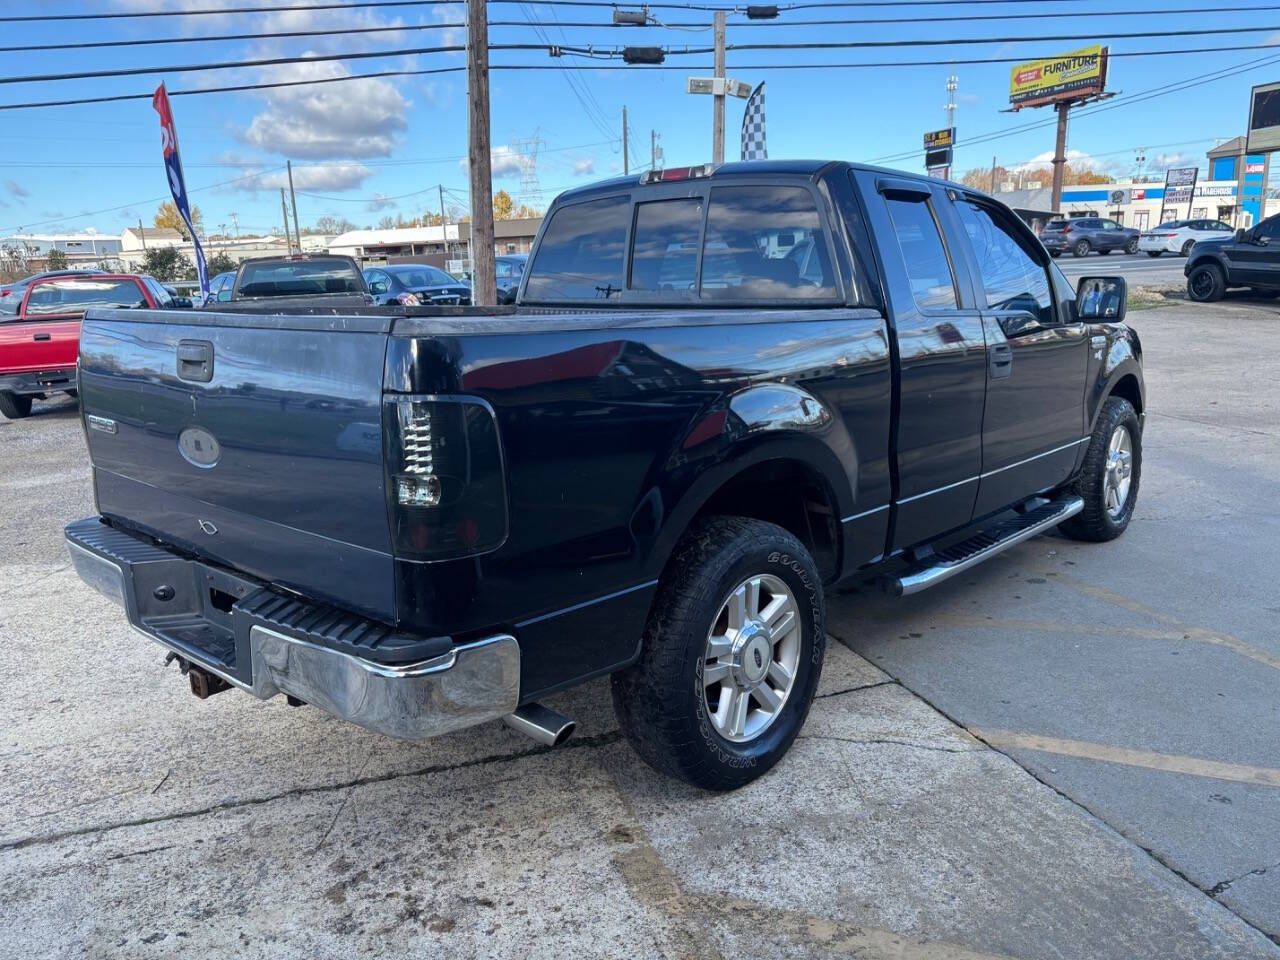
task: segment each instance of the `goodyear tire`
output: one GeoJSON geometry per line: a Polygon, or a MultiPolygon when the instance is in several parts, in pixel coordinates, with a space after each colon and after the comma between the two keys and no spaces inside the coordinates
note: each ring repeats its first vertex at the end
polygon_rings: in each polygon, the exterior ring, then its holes
{"type": "Polygon", "coordinates": [[[1072,539],[1099,542],[1115,539],[1127,529],[1138,496],[1142,461],[1142,438],[1140,420],[1128,400],[1113,396],[1106,400],[1096,422],[1080,473],[1074,485],[1075,493],[1085,501],[1082,512],[1059,525],[1061,532],[1072,539]]]}
{"type": "Polygon", "coordinates": [[[1188,277],[1187,283],[1188,297],[1197,302],[1212,302],[1222,299],[1225,293],[1225,277],[1220,267],[1214,263],[1203,263],[1193,268],[1188,277]]]}
{"type": "Polygon", "coordinates": [[[32,397],[28,395],[19,395],[5,391],[0,391],[0,413],[7,419],[20,419],[29,416],[32,406],[32,397]]]}
{"type": "Polygon", "coordinates": [[[639,661],[612,677],[613,702],[620,727],[637,753],[656,770],[709,790],[731,790],[745,785],[771,769],[788,750],[803,725],[820,676],[825,648],[823,588],[817,568],[805,547],[791,533],[769,522],[738,517],[714,517],[698,522],[679,543],[663,574],[646,628],[639,661]]]}

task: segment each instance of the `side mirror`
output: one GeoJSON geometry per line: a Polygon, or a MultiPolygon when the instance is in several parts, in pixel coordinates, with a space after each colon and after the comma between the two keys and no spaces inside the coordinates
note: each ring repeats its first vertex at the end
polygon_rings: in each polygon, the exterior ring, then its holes
{"type": "Polygon", "coordinates": [[[232,290],[228,287],[224,287],[219,290],[216,299],[220,302],[229,302],[232,298],[232,290]]]}
{"type": "Polygon", "coordinates": [[[1253,242],[1259,245],[1264,246],[1268,245],[1270,241],[1270,237],[1266,235],[1256,235],[1252,237],[1253,242]]]}
{"type": "Polygon", "coordinates": [[[1244,228],[1237,228],[1234,233],[1234,240],[1237,244],[1245,241],[1247,232],[1244,228]]]}
{"type": "Polygon", "coordinates": [[[1123,277],[1083,277],[1078,281],[1076,301],[1079,320],[1119,322],[1124,319],[1127,307],[1127,283],[1123,277]]]}
{"type": "Polygon", "coordinates": [[[388,289],[387,283],[383,281],[377,281],[370,285],[370,292],[376,295],[381,295],[387,293],[388,289]]]}

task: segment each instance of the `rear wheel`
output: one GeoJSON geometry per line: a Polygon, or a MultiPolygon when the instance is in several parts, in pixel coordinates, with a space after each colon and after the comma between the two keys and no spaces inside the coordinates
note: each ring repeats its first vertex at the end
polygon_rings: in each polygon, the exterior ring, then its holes
{"type": "Polygon", "coordinates": [[[1127,400],[1113,396],[1106,400],[1097,420],[1074,491],[1085,501],[1082,512],[1059,525],[1062,533],[1073,539],[1098,542],[1114,539],[1124,532],[1131,519],[1138,492],[1142,459],[1141,426],[1134,408],[1127,400]]]}
{"type": "Polygon", "coordinates": [[[20,395],[5,391],[0,391],[0,414],[9,419],[20,419],[30,415],[32,404],[32,397],[28,395],[20,395]]]}
{"type": "Polygon", "coordinates": [[[1086,240],[1082,239],[1076,243],[1073,249],[1073,254],[1076,258],[1087,256],[1091,250],[1091,244],[1086,240]]]}
{"type": "Polygon", "coordinates": [[[682,539],[665,571],[646,627],[640,660],[612,678],[613,705],[622,730],[638,754],[655,769],[706,789],[727,790],[743,786],[769,770],[788,750],[804,722],[819,679],[825,648],[823,593],[819,574],[805,547],[785,529],[763,521],[737,517],[713,517],[699,523],[682,539]]]}
{"type": "Polygon", "coordinates": [[[1188,294],[1191,299],[1198,302],[1210,302],[1219,300],[1225,295],[1225,280],[1224,275],[1220,267],[1213,263],[1204,263],[1194,268],[1188,277],[1187,284],[1188,294]]]}
{"type": "Polygon", "coordinates": [[[1192,240],[1187,240],[1182,246],[1179,253],[1184,257],[1189,256],[1196,241],[1192,240]]]}
{"type": "Polygon", "coordinates": [[[1138,253],[1138,237],[1133,237],[1125,244],[1125,252],[1132,255],[1138,253]]]}

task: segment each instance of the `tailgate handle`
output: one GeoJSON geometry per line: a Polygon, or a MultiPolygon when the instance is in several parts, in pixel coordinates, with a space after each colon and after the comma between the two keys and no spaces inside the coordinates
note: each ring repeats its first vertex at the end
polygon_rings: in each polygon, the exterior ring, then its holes
{"type": "Polygon", "coordinates": [[[177,348],[177,372],[180,379],[197,382],[210,382],[213,374],[213,344],[207,341],[181,340],[177,348]]]}
{"type": "Polygon", "coordinates": [[[33,335],[33,340],[37,342],[43,342],[51,340],[51,335],[47,333],[37,333],[33,335]]]}

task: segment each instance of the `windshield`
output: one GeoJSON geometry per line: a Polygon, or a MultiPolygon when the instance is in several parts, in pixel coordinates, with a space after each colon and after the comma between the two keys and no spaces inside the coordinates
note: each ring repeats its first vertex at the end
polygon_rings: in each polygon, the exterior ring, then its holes
{"type": "Polygon", "coordinates": [[[455,278],[441,269],[427,265],[410,268],[402,268],[388,269],[403,285],[409,288],[416,288],[446,284],[453,284],[457,282],[455,278]]]}
{"type": "Polygon", "coordinates": [[[310,260],[249,262],[243,265],[237,294],[242,297],[282,297],[364,293],[365,288],[363,279],[351,262],[336,258],[319,258],[310,260]]]}
{"type": "Polygon", "coordinates": [[[84,312],[87,308],[95,306],[117,308],[147,307],[148,303],[138,285],[133,279],[121,279],[101,280],[85,279],[36,282],[32,287],[26,308],[27,315],[40,315],[84,312]]]}

